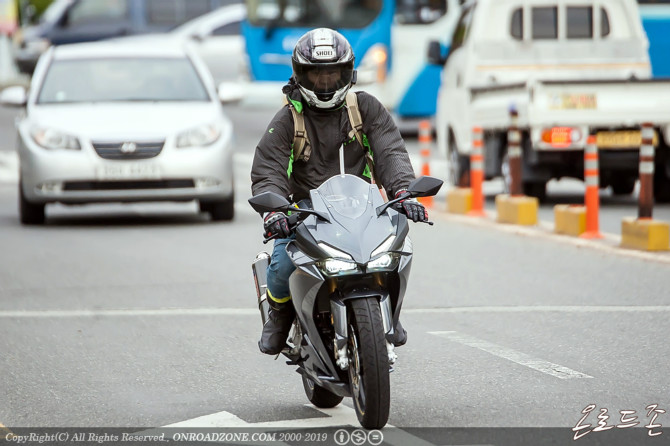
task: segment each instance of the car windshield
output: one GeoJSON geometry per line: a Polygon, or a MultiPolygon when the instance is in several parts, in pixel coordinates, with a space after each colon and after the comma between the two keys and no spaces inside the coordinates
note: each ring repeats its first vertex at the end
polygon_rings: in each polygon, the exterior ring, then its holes
{"type": "Polygon", "coordinates": [[[95,59],[55,60],[48,69],[36,103],[40,104],[94,102],[146,101],[151,102],[176,101],[209,101],[210,97],[195,69],[188,58],[107,58],[95,59]]]}
{"type": "Polygon", "coordinates": [[[369,205],[368,201],[370,190],[370,185],[362,179],[352,175],[338,175],[332,177],[317,188],[318,193],[332,206],[333,210],[343,216],[350,218],[357,218],[364,214],[369,205]]]}

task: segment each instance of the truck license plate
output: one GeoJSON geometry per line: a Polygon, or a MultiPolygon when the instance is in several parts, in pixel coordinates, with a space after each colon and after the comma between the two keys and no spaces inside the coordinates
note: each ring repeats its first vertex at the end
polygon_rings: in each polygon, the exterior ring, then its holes
{"type": "Polygon", "coordinates": [[[121,163],[117,165],[108,165],[102,166],[97,169],[97,178],[101,180],[114,180],[137,179],[159,179],[161,176],[160,170],[158,166],[153,164],[121,163]]]}
{"type": "Polygon", "coordinates": [[[554,109],[566,110],[597,109],[597,98],[596,94],[555,94],[550,96],[550,108],[554,109]]]}
{"type": "MultiPolygon", "coordinates": [[[[640,131],[636,130],[630,131],[605,131],[597,132],[596,137],[598,149],[634,149],[640,147],[642,140],[640,131]]],[[[653,143],[656,147],[658,143],[658,137],[655,131],[654,135],[653,143]]]]}

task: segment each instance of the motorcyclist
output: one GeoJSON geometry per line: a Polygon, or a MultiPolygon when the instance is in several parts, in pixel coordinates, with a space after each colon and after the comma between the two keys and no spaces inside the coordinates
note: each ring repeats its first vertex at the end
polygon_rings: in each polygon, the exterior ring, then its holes
{"type": "MultiPolygon", "coordinates": [[[[354,54],[349,42],[338,32],[325,28],[320,28],[308,32],[299,39],[292,53],[293,74],[284,90],[288,104],[277,112],[256,148],[251,174],[253,196],[268,191],[277,193],[302,206],[309,206],[309,191],[340,172],[339,149],[344,143],[344,156],[345,172],[371,181],[365,155],[370,149],[374,162],[374,173],[390,197],[398,197],[415,177],[402,137],[391,116],[378,100],[365,92],[356,93],[363,124],[364,141],[369,147],[362,147],[351,135],[352,128],[345,103],[346,94],[355,81],[354,54]],[[290,106],[303,115],[311,152],[309,158],[294,159],[293,147],[295,126],[290,106]]],[[[270,264],[267,271],[267,299],[270,309],[259,343],[260,351],[273,355],[280,353],[285,346],[295,313],[291,300],[288,278],[295,268],[284,249],[292,237],[286,214],[279,212],[269,212],[264,217],[264,234],[266,238],[276,237],[270,264]]],[[[428,220],[427,211],[417,200],[405,199],[397,208],[415,222],[428,220]]],[[[407,335],[399,321],[394,328],[393,345],[400,346],[406,342],[407,335]]]]}

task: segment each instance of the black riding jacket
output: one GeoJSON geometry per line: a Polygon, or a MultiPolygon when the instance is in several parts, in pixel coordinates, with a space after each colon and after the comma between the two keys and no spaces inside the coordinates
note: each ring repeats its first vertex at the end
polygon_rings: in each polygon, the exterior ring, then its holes
{"type": "MultiPolygon", "coordinates": [[[[306,106],[302,107],[307,135],[311,145],[311,155],[308,161],[293,160],[292,147],[294,136],[294,122],[288,104],[278,111],[267,128],[256,149],[251,172],[253,196],[266,191],[275,192],[295,202],[309,197],[309,191],[316,188],[329,178],[340,173],[339,148],[344,143],[345,172],[370,181],[369,176],[364,175],[366,168],[365,151],[354,138],[347,137],[352,129],[346,106],[333,110],[325,111],[306,106]]],[[[391,198],[401,189],[405,189],[415,177],[402,137],[390,114],[375,97],[364,92],[357,92],[357,99],[363,123],[362,132],[373,154],[375,174],[391,198]]]]}

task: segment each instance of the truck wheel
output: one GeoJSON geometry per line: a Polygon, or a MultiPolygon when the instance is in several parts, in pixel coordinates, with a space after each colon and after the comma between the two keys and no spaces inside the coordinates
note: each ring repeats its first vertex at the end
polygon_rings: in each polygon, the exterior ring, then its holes
{"type": "Polygon", "coordinates": [[[626,177],[622,178],[619,178],[611,182],[611,187],[614,195],[628,195],[632,193],[635,187],[636,178],[632,177],[626,177]]]}
{"type": "Polygon", "coordinates": [[[469,158],[460,154],[452,133],[450,131],[449,138],[448,158],[449,160],[449,171],[450,183],[456,187],[469,187],[470,183],[469,172],[469,158]]]}
{"type": "Polygon", "coordinates": [[[526,196],[538,198],[537,199],[541,202],[546,199],[546,182],[523,182],[523,191],[526,196]]]}
{"type": "Polygon", "coordinates": [[[663,150],[659,147],[657,150],[654,179],[654,197],[656,202],[661,203],[670,203],[670,177],[666,169],[667,160],[670,150],[666,145],[663,150]]]}

